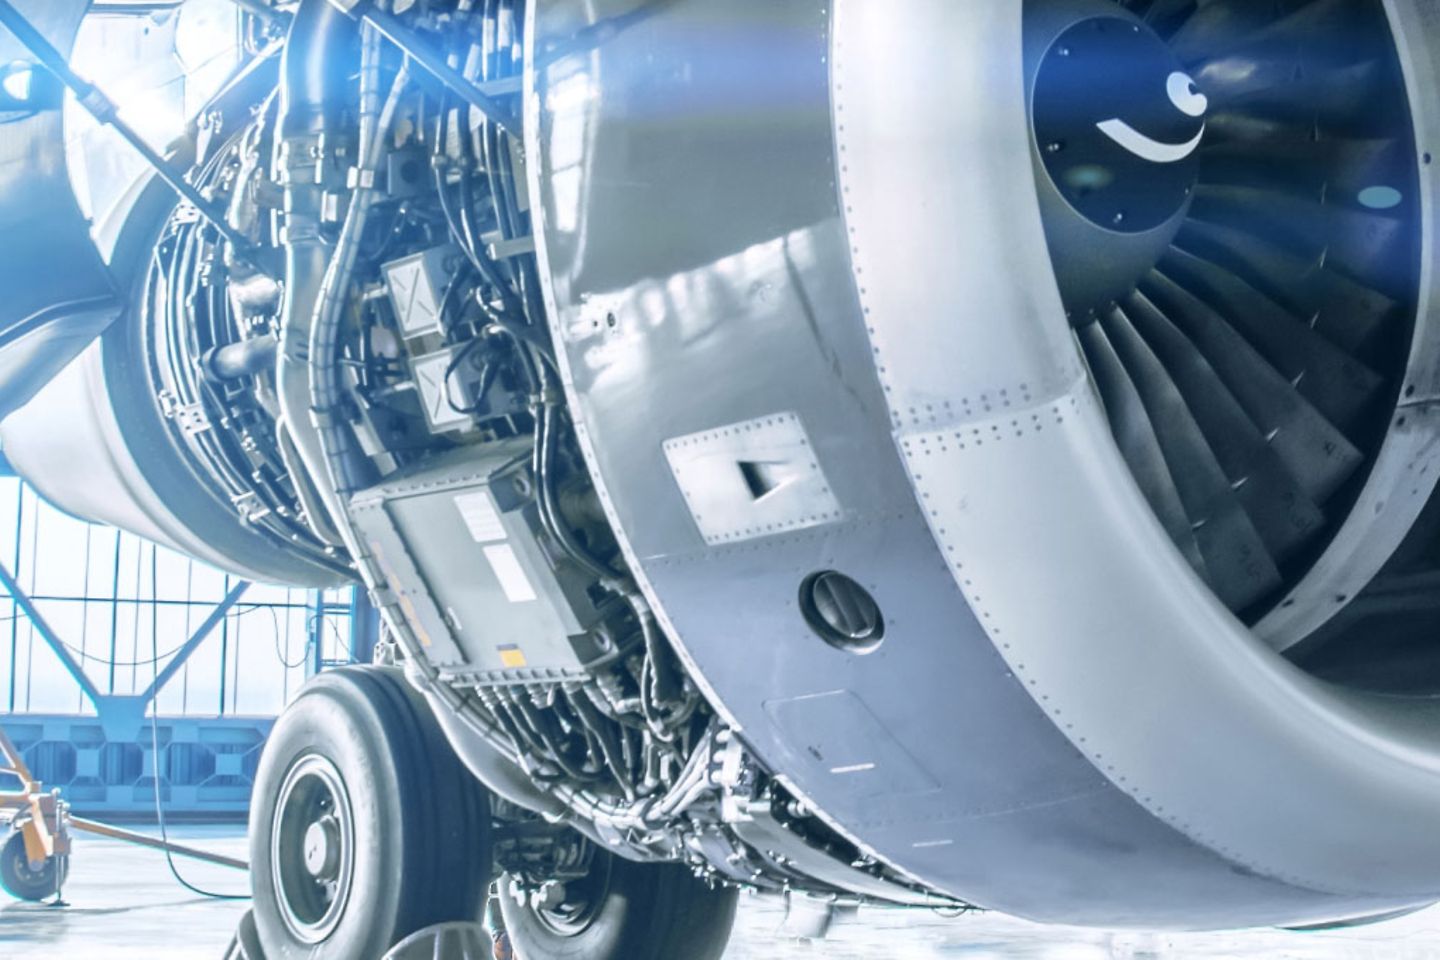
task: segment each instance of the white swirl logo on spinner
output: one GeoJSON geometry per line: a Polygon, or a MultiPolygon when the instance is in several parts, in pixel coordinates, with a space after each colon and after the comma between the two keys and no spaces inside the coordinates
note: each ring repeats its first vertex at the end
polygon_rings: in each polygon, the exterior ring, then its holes
{"type": "MultiPolygon", "coordinates": [[[[1149,162],[1165,164],[1179,162],[1188,158],[1198,149],[1204,138],[1206,126],[1203,122],[1199,131],[1187,142],[1176,144],[1159,141],[1137,130],[1126,121],[1117,117],[1097,123],[1098,129],[1125,150],[1149,162]]],[[[1209,109],[1209,99],[1198,90],[1194,80],[1185,72],[1175,71],[1167,78],[1167,93],[1171,102],[1179,112],[1193,118],[1203,118],[1209,109]]]]}

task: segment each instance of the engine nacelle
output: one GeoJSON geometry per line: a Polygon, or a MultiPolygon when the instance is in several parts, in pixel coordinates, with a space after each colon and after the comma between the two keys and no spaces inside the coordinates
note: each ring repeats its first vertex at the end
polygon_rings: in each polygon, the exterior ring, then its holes
{"type": "Polygon", "coordinates": [[[53,499],[248,575],[310,583],[353,572],[369,585],[406,663],[458,750],[504,805],[575,826],[589,842],[635,859],[680,859],[719,882],[922,905],[942,897],[1054,922],[1226,928],[1379,914],[1440,899],[1440,733],[1433,497],[1440,466],[1435,224],[1440,68],[1430,6],[1420,0],[1125,2],[1098,0],[841,0],[828,6],[746,0],[371,4],[306,0],[283,53],[195,162],[195,182],[226,202],[227,227],[255,245],[243,257],[185,207],[137,206],[129,317],[4,428],[9,459],[53,499]]]}
{"type": "MultiPolygon", "coordinates": [[[[538,60],[527,87],[527,149],[547,294],[588,459],[633,567],[711,701],[794,791],[865,852],[936,889],[1024,915],[1075,922],[1210,925],[1261,923],[1431,899],[1440,888],[1430,822],[1440,784],[1433,702],[1376,695],[1376,675],[1413,676],[1413,664],[1314,676],[1297,653],[1372,581],[1428,501],[1436,480],[1433,252],[1436,41],[1416,3],[1300,5],[1286,18],[1249,4],[1114,5],[1060,4],[927,0],[806,7],[757,1],[633,11],[629,3],[537,3],[532,44],[538,60]],[[1045,134],[1047,73],[1088,57],[1098,101],[1072,90],[1088,143],[1045,134]],[[1080,312],[1064,286],[1085,260],[1130,264],[1138,237],[1154,250],[1141,267],[1080,312]],[[1104,131],[1116,119],[1183,154],[1170,208],[1131,232],[1138,202],[1165,196],[1172,158],[1142,156],[1104,131]],[[1133,73],[1156,88],[1116,97],[1111,31],[1149,39],[1141,55],[1177,66],[1133,73]],[[1371,166],[1342,160],[1359,138],[1375,138],[1371,166]],[[1027,47],[1027,16],[1044,22],[1045,44],[1027,47]],[[817,576],[849,586],[817,596],[817,576]],[[1364,74],[1366,96],[1340,79],[1364,74]]],[[[1318,637],[1334,650],[1366,642],[1368,613],[1318,637]]]]}

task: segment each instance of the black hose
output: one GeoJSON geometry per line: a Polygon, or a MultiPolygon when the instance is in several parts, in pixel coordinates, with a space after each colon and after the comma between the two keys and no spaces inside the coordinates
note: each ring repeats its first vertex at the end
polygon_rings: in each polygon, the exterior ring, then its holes
{"type": "MultiPolygon", "coordinates": [[[[461,210],[456,210],[449,194],[450,188],[446,178],[447,162],[443,152],[449,121],[448,97],[443,94],[437,122],[432,155],[432,168],[437,196],[442,215],[453,240],[460,248],[476,271],[490,284],[501,298],[507,313],[514,315],[523,315],[523,307],[512,291],[510,284],[499,272],[499,267],[483,255],[478,245],[478,236],[467,222],[466,208],[469,200],[462,198],[461,210]]],[[[462,195],[469,182],[462,176],[462,195]]]]}
{"type": "Polygon", "coordinates": [[[603,779],[599,774],[583,770],[567,753],[563,731],[557,730],[557,719],[542,712],[528,702],[524,694],[510,696],[507,702],[522,716],[544,745],[541,755],[553,761],[568,776],[579,783],[593,783],[603,779]]]}
{"type": "MultiPolygon", "coordinates": [[[[158,724],[158,690],[156,699],[152,699],[150,706],[150,728],[152,751],[152,788],[155,812],[168,868],[173,877],[181,886],[195,894],[209,899],[235,901],[252,899],[249,894],[229,894],[210,891],[200,887],[185,878],[180,871],[169,846],[168,831],[160,789],[161,755],[159,749],[158,724]]],[[[152,604],[151,613],[152,656],[151,661],[153,682],[157,684],[159,679],[158,628],[158,608],[152,604]]],[[[152,546],[150,578],[153,592],[158,578],[158,554],[152,546]]]]}
{"type": "Polygon", "coordinates": [[[600,747],[605,763],[628,800],[632,802],[636,799],[636,790],[628,777],[629,767],[614,736],[615,731],[607,720],[583,694],[578,695],[570,689],[565,689],[565,695],[572,708],[584,724],[593,734],[600,747]]]}

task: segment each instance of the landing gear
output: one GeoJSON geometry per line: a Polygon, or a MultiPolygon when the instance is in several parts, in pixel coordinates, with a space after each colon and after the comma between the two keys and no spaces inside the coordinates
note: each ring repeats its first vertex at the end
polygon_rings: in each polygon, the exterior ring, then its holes
{"type": "Polygon", "coordinates": [[[343,960],[378,956],[414,932],[437,923],[475,920],[490,880],[489,805],[484,790],[456,757],[423,700],[395,669],[364,667],[336,670],[314,679],[279,719],[269,739],[256,780],[250,826],[255,925],[267,960],[343,960]]]}
{"type": "Polygon", "coordinates": [[[0,886],[17,899],[38,902],[56,894],[64,878],[65,869],[59,856],[37,861],[31,861],[26,850],[23,833],[20,829],[14,828],[0,849],[0,886]]]}
{"type": "Polygon", "coordinates": [[[712,888],[679,865],[636,864],[601,851],[595,854],[592,867],[584,878],[521,900],[509,894],[502,879],[500,901],[506,932],[519,956],[555,960],[701,960],[719,960],[729,942],[737,909],[738,891],[712,888]]]}

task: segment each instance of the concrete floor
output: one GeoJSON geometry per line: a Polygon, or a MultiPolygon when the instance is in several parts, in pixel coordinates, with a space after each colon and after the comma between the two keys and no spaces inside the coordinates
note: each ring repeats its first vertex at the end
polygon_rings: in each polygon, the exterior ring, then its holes
{"type": "MultiPolygon", "coordinates": [[[[1268,931],[1229,935],[1184,935],[1114,934],[1039,926],[987,914],[950,921],[925,912],[872,910],[837,928],[830,940],[822,943],[784,942],[775,937],[782,915],[770,901],[747,900],[742,905],[741,920],[726,960],[926,960],[963,957],[969,960],[1350,960],[1440,960],[1440,909],[1369,929],[1320,934],[1292,934],[1268,931]]],[[[0,958],[32,960],[219,960],[244,903],[199,899],[173,882],[161,854],[102,839],[80,838],[65,894],[71,905],[66,908],[12,902],[0,895],[0,958]]],[[[235,871],[176,860],[187,879],[211,890],[243,892],[246,883],[235,871]]],[[[244,857],[246,840],[234,830],[192,829],[177,830],[175,836],[216,851],[244,857]]]]}

